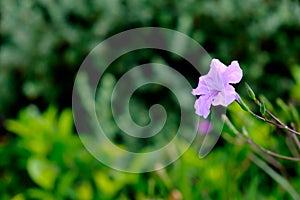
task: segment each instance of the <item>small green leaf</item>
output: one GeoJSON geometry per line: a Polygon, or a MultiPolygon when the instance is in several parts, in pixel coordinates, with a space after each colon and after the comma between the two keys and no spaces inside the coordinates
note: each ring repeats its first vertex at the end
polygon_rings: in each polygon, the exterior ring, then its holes
{"type": "Polygon", "coordinates": [[[42,187],[46,189],[52,189],[54,188],[54,184],[58,175],[58,171],[59,173],[58,167],[46,159],[41,157],[30,157],[28,161],[27,166],[27,170],[29,174],[29,175],[35,183],[42,187]]]}
{"type": "Polygon", "coordinates": [[[242,127],[242,132],[245,137],[249,137],[249,134],[245,127],[242,127]]]}
{"type": "Polygon", "coordinates": [[[270,101],[263,95],[259,95],[260,102],[261,101],[263,101],[265,105],[268,109],[268,110],[272,112],[274,109],[274,108],[270,101]]]}
{"type": "Polygon", "coordinates": [[[58,198],[55,198],[54,194],[51,193],[51,191],[47,191],[41,188],[30,188],[26,190],[26,194],[27,198],[25,199],[44,199],[51,200],[55,200],[58,198]]]}
{"type": "Polygon", "coordinates": [[[291,71],[292,73],[291,74],[298,85],[299,83],[300,85],[300,65],[295,65],[293,66],[292,67],[291,71]]]}
{"type": "Polygon", "coordinates": [[[25,194],[20,193],[11,198],[11,200],[26,200],[25,196],[23,195],[25,194]]]}
{"type": "Polygon", "coordinates": [[[58,133],[64,136],[70,135],[72,132],[73,120],[72,115],[72,111],[70,109],[67,109],[63,110],[59,117],[58,122],[58,133]]]}
{"type": "Polygon", "coordinates": [[[67,172],[66,172],[62,175],[58,177],[56,189],[56,193],[60,196],[62,197],[66,197],[71,190],[74,194],[75,192],[73,186],[74,183],[77,175],[75,171],[71,171],[71,170],[67,172]]]}
{"type": "Polygon", "coordinates": [[[87,181],[84,181],[77,185],[76,190],[78,200],[79,199],[92,199],[93,195],[93,189],[91,183],[87,181]]]}
{"type": "Polygon", "coordinates": [[[265,101],[260,101],[260,113],[263,114],[261,115],[265,117],[266,112],[266,108],[264,102],[265,101]]]}
{"type": "Polygon", "coordinates": [[[51,104],[43,114],[43,119],[44,123],[43,124],[43,128],[46,130],[53,131],[54,129],[53,130],[53,125],[57,123],[57,117],[58,109],[54,106],[52,105],[51,104]]]}
{"type": "Polygon", "coordinates": [[[282,99],[278,98],[277,100],[276,98],[276,102],[278,106],[282,109],[284,116],[284,118],[288,119],[286,120],[291,120],[291,115],[290,110],[288,106],[282,99]]]}
{"type": "Polygon", "coordinates": [[[95,171],[97,172],[94,172],[93,176],[97,189],[101,191],[102,194],[108,197],[109,197],[115,194],[118,188],[116,188],[115,183],[110,179],[109,178],[104,172],[100,171],[95,171]]]}
{"type": "Polygon", "coordinates": [[[245,83],[248,93],[249,97],[253,100],[256,100],[256,96],[254,92],[250,86],[246,83],[245,83]]]}
{"type": "Polygon", "coordinates": [[[30,128],[22,123],[16,120],[7,120],[5,125],[7,130],[9,130],[9,131],[22,137],[30,137],[33,133],[31,129],[30,131],[30,128]]]}
{"type": "Polygon", "coordinates": [[[291,110],[292,119],[294,122],[294,124],[295,122],[298,128],[300,125],[300,119],[299,115],[300,117],[299,113],[296,108],[293,104],[289,104],[290,112],[291,110]]]}

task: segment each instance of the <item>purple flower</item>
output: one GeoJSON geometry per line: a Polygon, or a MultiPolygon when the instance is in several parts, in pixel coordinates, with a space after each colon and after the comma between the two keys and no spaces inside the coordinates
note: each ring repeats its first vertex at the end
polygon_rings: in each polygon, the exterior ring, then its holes
{"type": "Polygon", "coordinates": [[[234,84],[239,82],[242,78],[242,71],[237,61],[232,61],[230,65],[227,67],[217,59],[212,59],[210,67],[208,74],[200,77],[198,85],[196,89],[193,89],[192,94],[196,96],[200,96],[196,101],[194,105],[197,114],[206,118],[209,114],[211,105],[215,106],[220,105],[225,106],[225,107],[232,103],[236,98],[238,96],[234,88],[230,83],[234,84]]]}

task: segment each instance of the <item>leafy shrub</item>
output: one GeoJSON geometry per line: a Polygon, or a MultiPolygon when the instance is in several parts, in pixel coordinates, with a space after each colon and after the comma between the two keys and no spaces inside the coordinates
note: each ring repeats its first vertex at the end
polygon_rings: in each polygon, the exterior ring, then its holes
{"type": "MultiPolygon", "coordinates": [[[[245,145],[234,145],[227,143],[214,149],[209,156],[204,159],[199,159],[197,153],[198,146],[194,145],[178,160],[173,164],[164,169],[149,173],[139,174],[129,174],[110,169],[104,166],[92,157],[83,147],[77,135],[72,133],[72,115],[68,109],[64,110],[59,114],[54,107],[49,107],[43,114],[34,106],[30,106],[20,111],[17,120],[7,120],[7,129],[16,134],[14,138],[9,134],[0,142],[1,170],[0,177],[1,186],[0,199],[123,199],[168,198],[183,197],[183,199],[195,199],[204,198],[225,199],[233,197],[240,199],[251,199],[255,198],[270,199],[290,199],[289,194],[265,173],[265,169],[261,169],[255,166],[248,157],[253,151],[245,145]]],[[[289,168],[290,180],[297,189],[300,185],[298,165],[287,162],[283,165],[289,168]]],[[[264,141],[265,135],[269,135],[268,130],[260,123],[253,121],[259,128],[260,132],[251,132],[258,142],[264,141]]],[[[227,140],[231,130],[225,127],[223,137],[227,140]]],[[[231,106],[231,112],[235,113],[236,106],[231,106]]],[[[199,143],[200,137],[194,143],[199,143]]],[[[244,114],[243,118],[248,117],[244,114]]]]}
{"type": "MultiPolygon", "coordinates": [[[[299,105],[299,54],[300,49],[299,32],[299,4],[295,1],[270,1],[252,0],[245,2],[234,0],[177,1],[103,0],[79,1],[63,0],[55,1],[1,0],[1,5],[0,98],[0,112],[6,116],[19,113],[17,119],[7,121],[7,128],[13,135],[9,133],[0,137],[0,199],[117,199],[174,198],[182,195],[184,199],[226,199],[234,197],[238,199],[290,199],[291,192],[286,188],[300,188],[299,175],[299,164],[279,160],[287,174],[253,160],[253,152],[245,143],[230,144],[234,139],[230,129],[225,127],[223,137],[218,146],[206,159],[200,160],[197,155],[198,146],[194,146],[185,153],[182,158],[163,170],[141,174],[131,174],[123,173],[107,168],[94,159],[83,147],[77,135],[73,134],[73,125],[71,111],[67,109],[58,114],[58,109],[50,107],[43,113],[36,106],[30,106],[18,112],[20,108],[32,102],[42,108],[51,103],[56,103],[61,108],[70,105],[74,76],[83,59],[95,45],[112,35],[131,28],[146,26],[158,26],[178,30],[190,36],[202,44],[211,55],[219,58],[226,63],[235,59],[239,60],[248,80],[255,90],[275,101],[275,97],[281,95],[292,101],[290,105],[279,101],[276,109],[285,122],[289,123],[298,115],[295,106],[299,105]],[[278,181],[278,177],[288,178],[284,188],[278,181]]],[[[237,126],[249,125],[246,128],[257,143],[265,147],[273,148],[283,153],[288,153],[286,146],[281,145],[284,139],[281,135],[274,137],[274,129],[248,117],[233,105],[228,110],[237,126]]],[[[146,50],[123,59],[127,65],[123,67],[117,66],[101,82],[99,98],[107,98],[115,79],[131,67],[142,62],[160,59],[174,67],[179,68],[191,80],[197,80],[198,75],[189,73],[187,65],[168,60],[168,55],[150,53],[146,50]]],[[[105,120],[107,130],[113,140],[120,139],[120,133],[113,122],[111,114],[107,109],[107,100],[98,102],[98,111],[105,120]]],[[[147,123],[147,110],[144,105],[148,103],[138,98],[133,100],[132,109],[139,124],[147,123]]],[[[121,138],[122,144],[140,149],[144,148],[144,143],[137,144],[126,138],[121,138]]],[[[175,112],[171,112],[170,130],[176,129],[178,119],[175,112]]],[[[154,145],[165,144],[165,136],[169,131],[155,139],[154,145]]],[[[200,144],[197,137],[195,145],[200,144]]]]}
{"type": "MultiPolygon", "coordinates": [[[[255,84],[254,89],[259,88],[270,98],[285,94],[293,85],[290,68],[299,64],[298,53],[300,49],[299,33],[299,4],[295,1],[271,1],[251,0],[243,3],[237,0],[225,1],[213,1],[209,0],[201,1],[192,0],[186,1],[140,1],[136,0],[126,1],[116,0],[112,1],[102,0],[80,1],[62,0],[56,1],[5,0],[1,2],[1,22],[0,81],[1,85],[0,108],[1,113],[11,114],[16,113],[19,108],[31,102],[45,107],[50,101],[62,106],[70,105],[72,87],[75,74],[83,59],[91,49],[101,41],[114,34],[131,28],[145,26],[158,26],[174,29],[187,34],[202,44],[211,55],[219,58],[226,63],[235,59],[240,60],[249,80],[255,84]],[[269,74],[268,79],[264,78],[265,74],[269,74]]],[[[130,66],[135,64],[136,55],[132,55],[130,66]]],[[[170,63],[172,67],[175,63],[170,63]]]]}
{"type": "Polygon", "coordinates": [[[126,185],[129,189],[132,184],[139,184],[138,176],[114,171],[104,166],[94,159],[82,145],[77,135],[73,134],[73,122],[72,115],[69,109],[65,109],[58,116],[57,109],[50,107],[42,114],[35,106],[30,106],[20,111],[17,120],[7,120],[7,129],[11,132],[16,134],[16,136],[1,144],[2,147],[0,152],[1,158],[1,199],[104,199],[114,199],[119,196],[123,196],[130,192],[126,190],[126,185]]]}

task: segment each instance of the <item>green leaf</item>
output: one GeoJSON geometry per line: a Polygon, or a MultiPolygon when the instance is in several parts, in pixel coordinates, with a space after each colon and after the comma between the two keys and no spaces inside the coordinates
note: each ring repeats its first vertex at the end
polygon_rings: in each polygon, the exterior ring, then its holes
{"type": "Polygon", "coordinates": [[[299,113],[296,108],[293,104],[289,104],[290,112],[291,110],[292,119],[296,125],[298,129],[300,126],[300,120],[299,113]]]}
{"type": "Polygon", "coordinates": [[[25,196],[23,195],[25,194],[20,193],[16,195],[11,198],[11,200],[26,200],[25,196]]]}
{"type": "Polygon", "coordinates": [[[263,161],[254,155],[253,155],[250,157],[252,161],[266,173],[275,181],[284,189],[295,199],[300,199],[300,197],[298,193],[287,180],[275,171],[270,167],[263,161]]]}
{"type": "Polygon", "coordinates": [[[5,125],[7,130],[22,137],[27,137],[31,135],[32,134],[32,130],[30,130],[30,128],[22,123],[16,120],[7,120],[5,125]]]}
{"type": "Polygon", "coordinates": [[[104,172],[100,171],[97,171],[93,173],[93,177],[97,188],[104,194],[102,195],[108,196],[112,196],[116,193],[118,188],[115,187],[115,183],[110,179],[109,178],[104,172]]]}
{"type": "Polygon", "coordinates": [[[256,199],[259,193],[260,192],[256,189],[259,187],[259,182],[260,180],[258,176],[256,176],[251,180],[250,185],[247,191],[246,192],[244,199],[247,200],[251,200],[256,199]]]}
{"type": "Polygon", "coordinates": [[[93,195],[93,189],[91,183],[87,181],[83,181],[85,182],[81,182],[76,188],[77,198],[80,199],[92,199],[93,195]]]}
{"type": "Polygon", "coordinates": [[[276,102],[278,106],[282,109],[284,115],[285,115],[284,117],[290,120],[291,119],[291,115],[290,110],[288,106],[282,99],[278,98],[277,100],[276,98],[276,102]]]}
{"type": "Polygon", "coordinates": [[[57,123],[57,115],[58,111],[56,107],[52,105],[51,104],[43,114],[43,129],[47,130],[51,132],[55,131],[54,130],[54,129],[53,125],[57,123]]]}
{"type": "Polygon", "coordinates": [[[242,132],[245,137],[249,137],[249,134],[245,127],[242,127],[242,132]]]}
{"type": "Polygon", "coordinates": [[[28,199],[39,199],[52,200],[56,200],[55,196],[50,192],[42,189],[34,188],[30,188],[26,190],[27,198],[28,199]]]}
{"type": "Polygon", "coordinates": [[[67,195],[71,193],[75,193],[73,186],[73,183],[75,183],[75,181],[77,174],[75,171],[69,171],[58,177],[56,190],[56,194],[57,194],[62,197],[66,197],[67,195]]]}
{"type": "Polygon", "coordinates": [[[28,161],[27,166],[27,170],[29,174],[29,175],[35,183],[42,187],[46,189],[53,189],[57,176],[58,178],[59,171],[58,167],[49,161],[44,158],[40,157],[30,157],[28,161]]]}
{"type": "Polygon", "coordinates": [[[260,102],[261,101],[263,101],[265,105],[268,109],[268,110],[272,112],[274,109],[274,108],[271,102],[263,95],[259,95],[260,102]]]}
{"type": "Polygon", "coordinates": [[[292,73],[291,74],[298,85],[299,83],[300,85],[300,65],[294,65],[291,70],[292,73]]]}
{"type": "Polygon", "coordinates": [[[253,100],[256,100],[256,96],[254,92],[250,86],[246,83],[245,83],[248,93],[249,97],[253,100]]]}
{"type": "Polygon", "coordinates": [[[63,110],[59,117],[58,122],[57,129],[58,127],[58,133],[64,136],[70,135],[73,131],[72,132],[73,122],[72,113],[70,109],[67,109],[63,110]]]}
{"type": "Polygon", "coordinates": [[[261,115],[265,117],[266,112],[266,108],[264,102],[265,101],[260,101],[260,113],[263,114],[261,115]]]}

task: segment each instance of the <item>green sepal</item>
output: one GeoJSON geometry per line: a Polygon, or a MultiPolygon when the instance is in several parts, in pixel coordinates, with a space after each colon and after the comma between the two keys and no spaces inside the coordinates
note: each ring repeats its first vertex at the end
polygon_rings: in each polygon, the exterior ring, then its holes
{"type": "Polygon", "coordinates": [[[263,117],[265,117],[266,111],[266,107],[264,101],[260,101],[260,113],[261,113],[263,117]]]}
{"type": "Polygon", "coordinates": [[[240,106],[243,110],[247,112],[251,112],[250,108],[246,105],[244,101],[239,97],[237,101],[240,106]]]}
{"type": "Polygon", "coordinates": [[[246,83],[245,83],[248,93],[249,97],[253,100],[256,100],[256,96],[254,92],[250,86],[246,83]]]}

